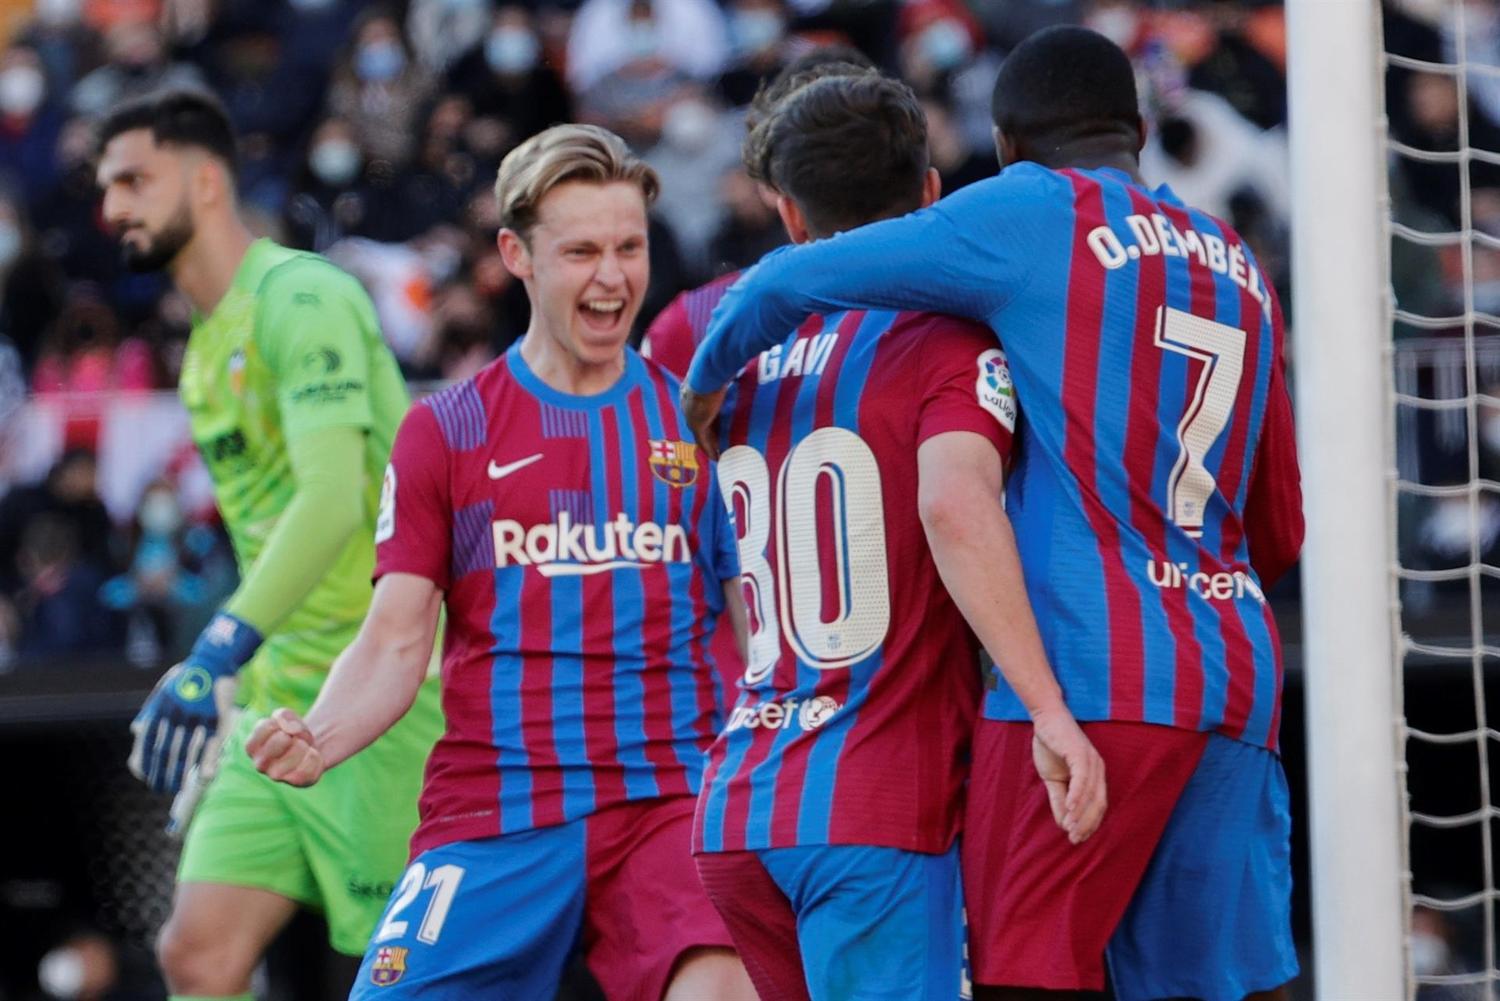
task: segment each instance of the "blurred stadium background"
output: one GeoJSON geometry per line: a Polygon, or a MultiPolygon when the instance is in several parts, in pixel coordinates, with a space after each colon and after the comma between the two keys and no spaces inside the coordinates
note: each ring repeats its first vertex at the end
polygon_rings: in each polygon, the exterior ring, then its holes
{"type": "MultiPolygon", "coordinates": [[[[0,844],[0,997],[159,998],[148,946],[165,912],[176,848],[161,834],[166,809],[125,774],[126,724],[161,668],[180,654],[236,577],[173,387],[191,316],[162,277],[127,273],[98,217],[90,125],[115,100],[171,82],[209,87],[226,102],[242,139],[241,194],[256,231],[330,256],[369,286],[391,345],[417,390],[475,372],[525,330],[527,300],[496,254],[492,182],[501,156],[553,121],[592,120],[623,134],[662,174],[665,191],[652,220],[652,280],[641,327],[679,291],[754,261],[784,236],[737,162],[743,112],[759,81],[813,45],[849,41],[913,85],[928,107],[933,159],[949,191],[994,173],[987,101],[1003,53],[1028,33],[1053,23],[1088,23],[1133,54],[1152,131],[1143,170],[1193,204],[1230,219],[1251,243],[1291,314],[1285,15],[1278,3],[1196,2],[1145,5],[1121,0],[593,0],[507,4],[486,0],[0,0],[0,762],[5,763],[0,844]],[[44,957],[70,939],[82,965],[44,957]]],[[[1389,176],[1395,222],[1415,230],[1487,233],[1467,266],[1457,247],[1395,240],[1391,275],[1402,310],[1437,318],[1464,313],[1466,273],[1474,311],[1500,314],[1500,166],[1473,163],[1465,215],[1458,167],[1393,156],[1389,176]]],[[[1391,137],[1414,150],[1452,149],[1463,120],[1469,145],[1500,152],[1500,75],[1474,75],[1462,89],[1452,76],[1396,66],[1385,77],[1391,137]]],[[[1469,483],[1471,444],[1485,479],[1500,479],[1500,408],[1482,407],[1473,428],[1461,410],[1406,408],[1398,413],[1397,464],[1404,479],[1436,486],[1469,483]]],[[[1405,495],[1399,508],[1399,562],[1418,572],[1500,561],[1500,500],[1405,495]]],[[[1452,62],[1461,43],[1470,62],[1500,68],[1500,3],[1426,0],[1390,0],[1383,11],[1386,48],[1417,61],[1452,62]]],[[[1395,325],[1396,391],[1437,399],[1464,396],[1471,371],[1462,330],[1395,325]]],[[[1309,942],[1298,580],[1272,593],[1291,669],[1282,736],[1298,809],[1298,939],[1309,942]]],[[[1404,708],[1413,728],[1437,730],[1473,724],[1476,686],[1467,662],[1408,657],[1404,708]]],[[[1460,973],[1484,967],[1484,921],[1420,909],[1413,919],[1413,965],[1419,973],[1460,973]]],[[[1412,748],[1413,809],[1440,814],[1469,810],[1480,779],[1473,749],[1412,748]]],[[[1403,581],[1404,629],[1426,642],[1470,642],[1468,585],[1434,576],[1403,581]]],[[[1412,833],[1417,891],[1454,897],[1486,887],[1479,849],[1447,832],[1412,833]]],[[[312,919],[295,924],[274,951],[265,998],[329,997],[320,931],[312,919]]],[[[1473,373],[1481,393],[1500,396],[1500,333],[1472,337],[1473,373]]],[[[1436,1000],[1487,996],[1481,987],[1439,984],[1417,995],[1436,1000]]]]}

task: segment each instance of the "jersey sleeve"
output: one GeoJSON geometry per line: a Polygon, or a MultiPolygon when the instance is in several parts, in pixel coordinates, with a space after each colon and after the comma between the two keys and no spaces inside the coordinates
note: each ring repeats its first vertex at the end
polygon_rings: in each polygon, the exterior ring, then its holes
{"type": "Polygon", "coordinates": [[[1000,454],[1002,462],[1008,464],[1017,420],[1017,402],[1006,357],[990,329],[945,317],[934,317],[927,329],[921,333],[923,354],[921,368],[927,380],[922,388],[917,423],[917,444],[944,432],[961,431],[973,432],[989,440],[1000,454]]]}
{"type": "Polygon", "coordinates": [[[1297,562],[1304,536],[1300,475],[1291,405],[1284,374],[1282,318],[1278,304],[1273,309],[1275,356],[1272,367],[1266,413],[1253,465],[1245,505],[1244,522],[1251,563],[1263,585],[1269,587],[1297,562]]]}
{"type": "Polygon", "coordinates": [[[784,339],[807,315],[861,308],[934,311],[985,322],[1029,284],[1035,256],[1027,251],[1045,237],[1055,175],[1031,165],[1019,165],[998,176],[966,187],[925,209],[900,218],[877,222],[814,243],[779,249],[766,256],[731,288],[714,312],[706,336],[695,354],[686,382],[697,393],[713,392],[725,386],[746,361],[784,339]]]}
{"type": "Polygon", "coordinates": [[[641,354],[653,360],[679,379],[685,375],[692,358],[694,347],[694,338],[686,307],[686,292],[677,296],[657,315],[648,328],[642,341],[641,354]]]}
{"type": "Polygon", "coordinates": [[[373,421],[370,385],[371,374],[366,335],[374,320],[373,308],[353,280],[320,261],[293,261],[274,270],[262,287],[260,313],[256,331],[257,344],[275,378],[275,391],[284,433],[289,436],[308,431],[337,426],[371,427],[373,421]]]}
{"type": "Polygon", "coordinates": [[[447,590],[450,583],[452,525],[453,518],[446,443],[430,407],[420,404],[411,408],[398,430],[383,481],[375,533],[376,549],[375,579],[393,572],[411,573],[432,580],[440,589],[447,590]]]}

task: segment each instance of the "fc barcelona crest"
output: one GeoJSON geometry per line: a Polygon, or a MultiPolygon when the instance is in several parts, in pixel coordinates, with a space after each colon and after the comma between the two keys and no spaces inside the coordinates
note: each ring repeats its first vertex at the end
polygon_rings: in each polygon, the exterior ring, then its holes
{"type": "Polygon", "coordinates": [[[377,986],[389,986],[399,981],[406,971],[406,958],[409,951],[406,947],[387,946],[378,948],[371,970],[371,982],[377,986]]]}
{"type": "Polygon", "coordinates": [[[682,488],[695,482],[698,472],[696,447],[690,442],[652,439],[649,443],[649,460],[651,471],[656,478],[674,487],[682,488]]]}

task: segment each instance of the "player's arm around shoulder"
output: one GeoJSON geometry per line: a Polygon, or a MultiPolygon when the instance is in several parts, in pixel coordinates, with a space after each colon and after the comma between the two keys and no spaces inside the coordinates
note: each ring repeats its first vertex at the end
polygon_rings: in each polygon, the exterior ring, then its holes
{"type": "Polygon", "coordinates": [[[316,783],[324,771],[340,763],[375,741],[410,709],[426,676],[444,595],[433,581],[415,574],[391,573],[378,580],[369,612],[354,642],[337,658],[328,679],[305,720],[285,707],[258,723],[245,746],[257,769],[272,779],[301,787],[316,783]]]}

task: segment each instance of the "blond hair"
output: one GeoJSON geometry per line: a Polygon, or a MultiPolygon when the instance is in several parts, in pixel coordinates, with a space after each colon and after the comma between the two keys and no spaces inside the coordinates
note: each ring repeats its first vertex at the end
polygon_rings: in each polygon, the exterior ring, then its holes
{"type": "Polygon", "coordinates": [[[572,181],[600,184],[624,181],[638,185],[648,208],[660,192],[660,181],[654,169],[632,153],[624,141],[614,133],[597,126],[580,124],[565,124],[549,128],[531,137],[507,154],[500,166],[495,186],[501,226],[510,229],[527,241],[536,222],[538,207],[548,193],[561,184],[572,181]]]}

